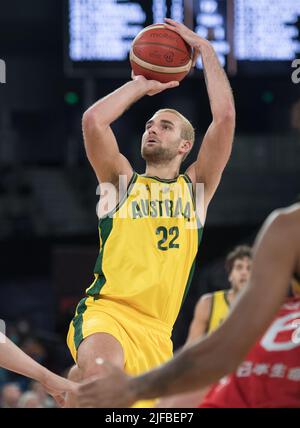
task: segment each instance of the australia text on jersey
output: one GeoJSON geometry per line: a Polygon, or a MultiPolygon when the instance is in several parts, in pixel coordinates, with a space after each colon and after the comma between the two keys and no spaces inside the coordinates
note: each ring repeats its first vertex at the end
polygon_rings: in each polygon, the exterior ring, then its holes
{"type": "Polygon", "coordinates": [[[181,218],[185,219],[185,224],[187,228],[199,228],[199,223],[196,218],[204,218],[204,183],[197,183],[193,192],[192,184],[187,182],[181,183],[176,182],[172,183],[165,182],[135,183],[131,189],[126,189],[126,176],[120,176],[119,181],[118,192],[114,185],[110,183],[102,183],[97,189],[97,194],[101,196],[97,207],[97,213],[100,218],[107,217],[130,218],[134,220],[142,219],[146,217],[157,218],[181,218]],[[114,209],[117,207],[121,208],[127,197],[127,209],[114,209]]]}

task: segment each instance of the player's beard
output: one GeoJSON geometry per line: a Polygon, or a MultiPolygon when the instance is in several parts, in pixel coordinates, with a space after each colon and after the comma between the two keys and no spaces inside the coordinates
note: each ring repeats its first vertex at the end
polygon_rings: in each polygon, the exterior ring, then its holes
{"type": "Polygon", "coordinates": [[[158,144],[151,146],[146,145],[148,144],[142,145],[141,153],[142,157],[146,162],[151,163],[159,164],[160,163],[165,163],[170,161],[173,160],[176,155],[176,153],[174,149],[162,147],[161,143],[156,143],[158,144]]]}

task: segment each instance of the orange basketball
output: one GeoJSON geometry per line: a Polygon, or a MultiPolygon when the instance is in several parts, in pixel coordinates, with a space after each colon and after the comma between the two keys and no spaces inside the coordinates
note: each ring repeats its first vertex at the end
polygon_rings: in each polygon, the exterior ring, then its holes
{"type": "Polygon", "coordinates": [[[165,28],[163,24],[154,24],[145,28],[137,35],[133,41],[130,53],[130,62],[135,75],[141,75],[150,80],[156,80],[164,83],[175,80],[180,81],[187,75],[190,70],[192,62],[191,57],[191,48],[183,39],[179,34],[171,30],[165,28]]]}

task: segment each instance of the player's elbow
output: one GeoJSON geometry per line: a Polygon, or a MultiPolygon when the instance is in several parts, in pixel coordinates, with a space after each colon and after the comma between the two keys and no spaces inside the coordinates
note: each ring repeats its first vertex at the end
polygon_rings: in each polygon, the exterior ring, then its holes
{"type": "Polygon", "coordinates": [[[96,130],[101,131],[101,129],[103,129],[107,126],[104,122],[100,115],[96,114],[93,110],[94,109],[89,109],[83,114],[82,121],[82,126],[84,133],[90,133],[96,130]]]}
{"type": "Polygon", "coordinates": [[[234,106],[230,103],[214,118],[214,121],[217,125],[230,127],[235,127],[236,118],[236,114],[234,106]]]}
{"type": "Polygon", "coordinates": [[[235,125],[236,119],[236,112],[233,104],[231,104],[226,108],[225,112],[224,117],[225,115],[225,120],[235,125]]]}

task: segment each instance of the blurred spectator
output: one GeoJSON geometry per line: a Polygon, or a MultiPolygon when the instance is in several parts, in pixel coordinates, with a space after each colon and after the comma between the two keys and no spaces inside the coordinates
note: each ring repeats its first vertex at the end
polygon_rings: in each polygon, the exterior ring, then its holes
{"type": "Polygon", "coordinates": [[[47,356],[47,354],[46,350],[42,344],[36,339],[31,337],[28,337],[23,343],[21,347],[23,351],[36,361],[41,364],[43,364],[47,356]]]}
{"type": "Polygon", "coordinates": [[[48,395],[43,386],[39,382],[35,381],[33,381],[30,386],[30,392],[32,392],[36,394],[42,407],[45,408],[51,408],[55,407],[55,403],[51,396],[48,395]]]}
{"type": "Polygon", "coordinates": [[[5,385],[4,385],[1,392],[1,408],[16,408],[18,407],[18,403],[22,393],[20,388],[17,384],[13,383],[9,383],[5,385]]]}
{"type": "Polygon", "coordinates": [[[32,391],[29,391],[22,394],[18,402],[18,408],[42,408],[44,407],[42,402],[39,397],[38,394],[32,391]]]}

